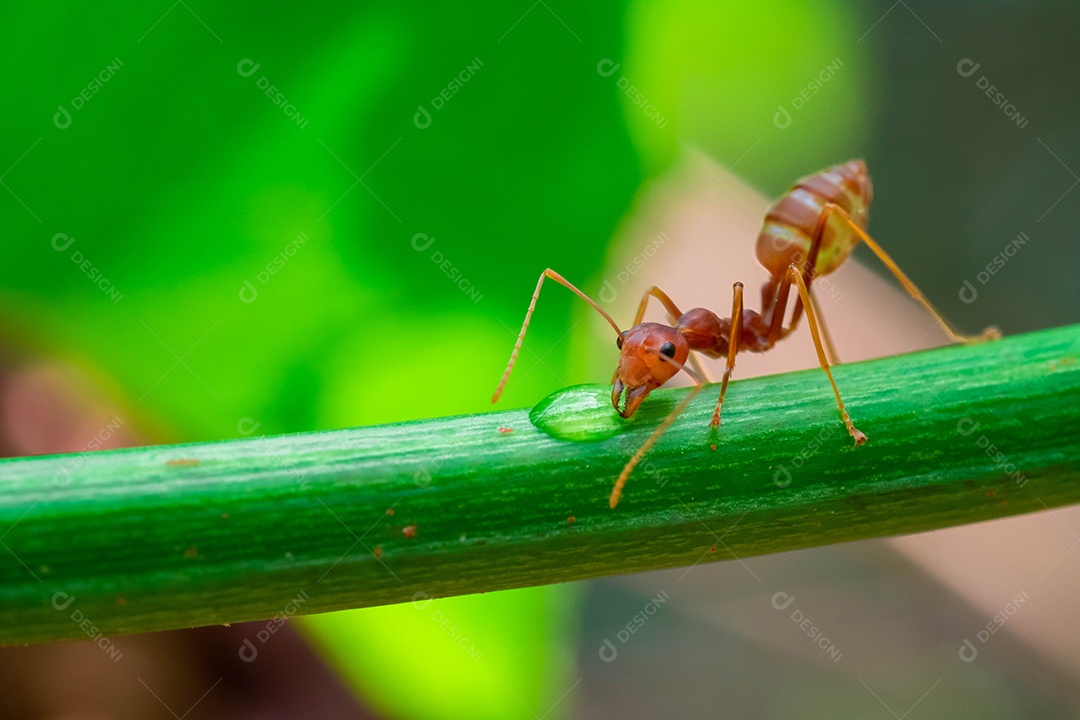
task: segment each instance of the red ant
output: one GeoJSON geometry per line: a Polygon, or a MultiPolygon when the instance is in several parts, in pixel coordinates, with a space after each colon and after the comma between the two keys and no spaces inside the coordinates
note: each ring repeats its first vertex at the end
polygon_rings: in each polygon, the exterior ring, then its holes
{"type": "Polygon", "coordinates": [[[491,400],[499,399],[515,363],[545,278],[550,278],[571,290],[598,311],[615,328],[620,357],[613,381],[612,404],[622,417],[630,418],[650,392],[684,369],[697,383],[694,389],[676,406],[627,463],[615,483],[608,504],[615,509],[627,478],[639,461],[701,389],[707,377],[693,350],[714,358],[727,357],[719,397],[712,416],[711,428],[719,427],[724,398],[738,351],[765,352],[794,331],[805,309],[819,362],[830,381],[845,427],[858,447],[868,438],[853,425],[831,373],[829,356],[836,362],[836,353],[810,289],[814,279],[837,270],[860,239],[873,251],[911,296],[924,306],[954,342],[968,343],[1001,337],[996,328],[987,328],[980,336],[962,336],[938,312],[881,247],[865,232],[872,188],[864,161],[856,160],[829,168],[799,181],[769,208],[756,245],[757,259],[771,275],[762,287],[762,312],[743,308],[743,283],[735,282],[731,318],[722,318],[706,308],[695,308],[683,313],[663,290],[653,285],[642,297],[632,327],[624,332],[598,304],[556,272],[547,268],[541,275],[504,374],[491,400]],[[642,321],[650,296],[663,303],[673,325],[642,321]],[[783,325],[792,284],[798,291],[789,325],[783,325]],[[697,372],[684,367],[689,358],[697,372]]]}

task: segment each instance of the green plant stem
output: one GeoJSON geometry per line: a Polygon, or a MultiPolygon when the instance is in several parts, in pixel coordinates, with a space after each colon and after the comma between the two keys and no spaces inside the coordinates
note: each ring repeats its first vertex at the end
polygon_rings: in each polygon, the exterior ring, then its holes
{"type": "MultiPolygon", "coordinates": [[[[657,390],[615,436],[595,441],[562,440],[542,432],[519,410],[336,431],[0,461],[0,641],[8,644],[151,631],[402,602],[416,597],[457,595],[723,560],[852,540],[916,532],[1080,502],[1080,325],[971,345],[836,367],[835,376],[855,423],[871,440],[854,450],[820,369],[735,382],[728,391],[723,426],[714,437],[707,430],[716,390],[702,392],[632,474],[618,509],[608,509],[608,493],[623,464],[686,390],[657,390]]],[[[587,430],[612,423],[611,406],[570,412],[565,422],[587,430]]]]}

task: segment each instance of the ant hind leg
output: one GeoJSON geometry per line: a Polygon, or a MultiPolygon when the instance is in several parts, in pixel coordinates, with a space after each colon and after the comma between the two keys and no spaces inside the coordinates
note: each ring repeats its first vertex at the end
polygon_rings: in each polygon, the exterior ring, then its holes
{"type": "Polygon", "coordinates": [[[819,325],[826,355],[831,365],[837,365],[841,363],[830,333],[824,318],[817,295],[813,294],[812,288],[808,286],[808,296],[814,307],[815,315],[819,325]]]}
{"type": "Polygon", "coordinates": [[[855,441],[856,447],[866,442],[868,437],[854,426],[845,407],[830,369],[830,364],[826,356],[820,335],[819,326],[815,311],[801,273],[795,265],[791,265],[784,281],[785,285],[792,283],[796,284],[800,298],[802,299],[821,368],[825,371],[833,391],[846,428],[855,441]]]}
{"type": "Polygon", "coordinates": [[[912,298],[919,302],[933,317],[953,342],[968,344],[1001,338],[1001,332],[994,325],[985,329],[978,335],[964,335],[956,330],[929,301],[879,244],[874,240],[839,206],[829,203],[825,209],[825,213],[834,213],[840,216],[895,277],[912,298]]]}

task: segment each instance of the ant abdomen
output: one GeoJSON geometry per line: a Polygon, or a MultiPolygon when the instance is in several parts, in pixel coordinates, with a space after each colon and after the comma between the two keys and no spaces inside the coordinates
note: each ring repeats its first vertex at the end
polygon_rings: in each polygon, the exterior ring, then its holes
{"type": "MultiPolygon", "coordinates": [[[[781,278],[791,264],[800,265],[809,251],[816,226],[827,202],[833,203],[843,209],[860,228],[866,228],[873,188],[863,160],[853,160],[800,180],[770,207],[757,241],[756,254],[758,260],[774,278],[781,278]]],[[[825,276],[841,265],[859,239],[843,218],[834,214],[828,218],[814,270],[814,276],[825,276]]]]}

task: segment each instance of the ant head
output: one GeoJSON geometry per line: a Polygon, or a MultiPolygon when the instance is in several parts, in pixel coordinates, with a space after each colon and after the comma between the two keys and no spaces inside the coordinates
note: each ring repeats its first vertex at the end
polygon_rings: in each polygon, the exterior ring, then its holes
{"type": "Polygon", "coordinates": [[[679,371],[688,358],[689,348],[687,341],[677,329],[657,323],[643,323],[619,334],[618,345],[621,351],[612,393],[613,406],[623,418],[632,416],[641,403],[652,390],[662,385],[679,371]],[[621,400],[625,390],[625,401],[621,400]]]}

